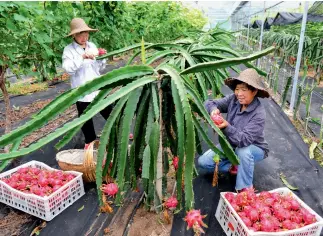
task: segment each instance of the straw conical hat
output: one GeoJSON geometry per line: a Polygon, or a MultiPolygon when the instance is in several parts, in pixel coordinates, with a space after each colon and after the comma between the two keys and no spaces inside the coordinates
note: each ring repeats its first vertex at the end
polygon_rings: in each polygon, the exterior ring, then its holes
{"type": "Polygon", "coordinates": [[[263,85],[262,78],[257,72],[255,69],[250,68],[241,72],[237,78],[229,78],[224,81],[227,86],[232,90],[234,91],[236,86],[235,81],[238,80],[243,82],[257,89],[258,89],[257,95],[255,95],[262,98],[266,98],[271,96],[269,94],[266,90],[265,86],[263,85]]]}
{"type": "Polygon", "coordinates": [[[78,33],[85,31],[98,31],[98,29],[93,29],[88,26],[82,18],[74,18],[70,23],[70,32],[67,36],[67,37],[75,34],[78,33]]]}

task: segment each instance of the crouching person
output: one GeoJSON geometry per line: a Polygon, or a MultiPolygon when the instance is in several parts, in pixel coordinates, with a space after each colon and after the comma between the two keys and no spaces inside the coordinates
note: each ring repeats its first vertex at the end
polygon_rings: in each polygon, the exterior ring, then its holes
{"type": "MultiPolygon", "coordinates": [[[[265,109],[258,98],[268,98],[269,94],[261,82],[261,78],[254,69],[246,69],[236,78],[229,78],[225,80],[225,84],[235,92],[223,98],[214,100],[207,100],[204,105],[211,116],[216,116],[222,113],[227,113],[227,118],[222,120],[217,126],[224,134],[232,146],[241,163],[237,166],[233,166],[226,157],[222,157],[219,166],[219,172],[228,172],[236,176],[236,184],[235,188],[238,192],[253,186],[253,176],[255,163],[260,161],[267,157],[269,151],[267,142],[264,137],[264,131],[266,115],[265,109]]],[[[208,150],[203,155],[199,157],[198,162],[199,168],[208,173],[213,173],[215,166],[213,159],[215,154],[212,150],[208,150]]],[[[216,146],[221,150],[220,145],[216,146]]]]}

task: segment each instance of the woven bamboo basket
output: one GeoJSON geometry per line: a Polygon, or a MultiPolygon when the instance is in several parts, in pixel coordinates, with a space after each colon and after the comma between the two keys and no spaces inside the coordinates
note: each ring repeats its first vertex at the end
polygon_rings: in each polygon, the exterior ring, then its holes
{"type": "Polygon", "coordinates": [[[96,168],[97,152],[98,151],[93,149],[96,147],[97,149],[99,142],[100,141],[96,140],[91,143],[90,144],[87,150],[77,149],[64,150],[56,154],[56,159],[61,169],[65,171],[75,171],[82,172],[83,174],[83,180],[86,182],[95,182],[96,176],[95,172],[96,168]]]}

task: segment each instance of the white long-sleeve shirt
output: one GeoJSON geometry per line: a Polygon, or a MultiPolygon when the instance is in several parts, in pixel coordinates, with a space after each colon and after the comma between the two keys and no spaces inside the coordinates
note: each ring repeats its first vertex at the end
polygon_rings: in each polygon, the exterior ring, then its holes
{"type": "MultiPolygon", "coordinates": [[[[63,60],[62,64],[63,68],[71,77],[70,82],[71,80],[71,87],[74,88],[78,87],[100,76],[100,70],[104,68],[106,64],[106,60],[101,60],[83,59],[82,55],[84,54],[86,49],[93,48],[98,48],[92,42],[88,42],[87,41],[85,51],[81,46],[75,42],[73,42],[64,48],[62,59],[63,60]]],[[[92,102],[97,95],[99,91],[96,91],[83,97],[78,101],[85,102],[92,102]]]]}

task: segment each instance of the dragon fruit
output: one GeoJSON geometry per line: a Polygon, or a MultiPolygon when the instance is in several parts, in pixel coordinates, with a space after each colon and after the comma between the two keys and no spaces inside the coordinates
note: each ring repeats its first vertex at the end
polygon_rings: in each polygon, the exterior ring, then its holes
{"type": "Polygon", "coordinates": [[[88,55],[94,56],[98,56],[99,54],[99,50],[96,48],[89,48],[84,52],[88,55]]]}
{"type": "Polygon", "coordinates": [[[193,228],[193,230],[196,234],[200,233],[204,233],[204,232],[201,226],[206,227],[208,226],[203,222],[203,218],[204,218],[207,216],[205,215],[202,216],[200,210],[194,210],[194,209],[187,212],[185,219],[184,217],[184,221],[186,221],[188,226],[187,225],[187,229],[192,228],[193,228]]]}
{"type": "Polygon", "coordinates": [[[175,196],[172,196],[170,197],[165,201],[164,206],[168,209],[172,210],[176,208],[178,204],[178,201],[175,196]]]}
{"type": "Polygon", "coordinates": [[[179,169],[178,168],[179,158],[176,156],[175,155],[172,161],[172,165],[173,165],[175,170],[179,169]]]}
{"type": "Polygon", "coordinates": [[[99,56],[104,55],[108,52],[103,48],[98,48],[98,54],[99,56]]]}
{"type": "Polygon", "coordinates": [[[116,183],[110,183],[108,184],[103,184],[101,189],[102,189],[103,192],[109,196],[110,196],[114,197],[118,192],[118,187],[116,183]]]}

